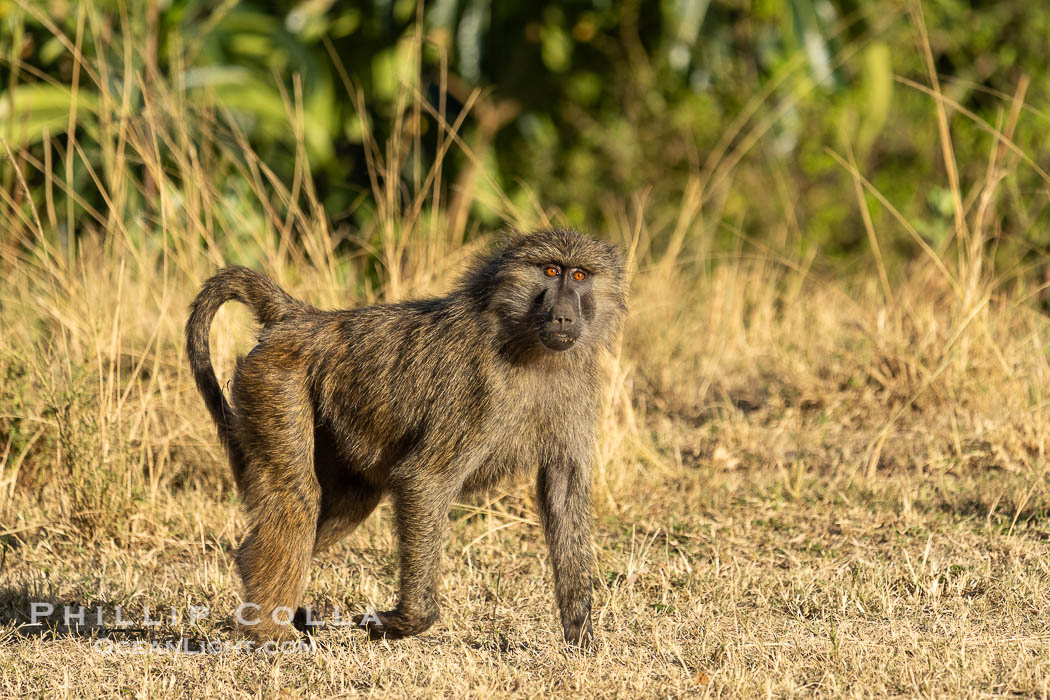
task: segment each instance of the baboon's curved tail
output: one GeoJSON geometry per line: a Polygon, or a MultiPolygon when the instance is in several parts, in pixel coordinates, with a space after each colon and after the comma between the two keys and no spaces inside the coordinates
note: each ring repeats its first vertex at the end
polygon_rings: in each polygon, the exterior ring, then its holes
{"type": "Polygon", "coordinates": [[[230,455],[235,478],[239,483],[244,461],[238,448],[231,439],[232,411],[218,383],[210,358],[209,333],[211,324],[219,308],[227,301],[236,300],[248,306],[263,326],[270,326],[297,312],[310,310],[309,306],[289,295],[271,279],[249,268],[235,266],[225,268],[206,281],[191,305],[191,312],[186,325],[186,348],[196,384],[217,427],[220,440],[230,455]]]}

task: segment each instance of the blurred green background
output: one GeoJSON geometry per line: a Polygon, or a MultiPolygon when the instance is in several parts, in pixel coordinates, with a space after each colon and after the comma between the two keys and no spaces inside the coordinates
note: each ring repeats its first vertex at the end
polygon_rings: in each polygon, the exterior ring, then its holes
{"type": "MultiPolygon", "coordinates": [[[[320,0],[297,2],[174,0],[0,0],[0,186],[7,193],[2,206],[30,215],[32,202],[22,201],[12,160],[63,163],[71,126],[83,152],[69,161],[75,193],[56,192],[58,210],[90,207],[104,217],[110,204],[95,178],[105,179],[107,121],[130,120],[148,107],[150,85],[165,84],[190,116],[177,129],[190,144],[244,139],[282,182],[292,183],[305,153],[315,193],[336,228],[355,229],[377,216],[373,193],[378,172],[368,160],[390,148],[395,132],[415,150],[400,166],[398,187],[412,193],[443,152],[439,200],[454,203],[457,191],[476,188],[465,213],[475,230],[500,226],[509,206],[552,208],[565,223],[594,230],[644,196],[645,217],[669,241],[687,201],[720,246],[748,239],[791,255],[819,253],[821,264],[869,265],[871,253],[851,173],[836,156],[856,167],[933,249],[951,246],[954,216],[933,97],[909,82],[931,85],[917,17],[924,18],[934,65],[947,106],[963,198],[972,207],[1015,94],[1023,88],[1025,104],[1002,162],[1009,166],[990,245],[1011,264],[1042,258],[1047,245],[1047,180],[1038,167],[1049,168],[1050,6],[1028,0],[970,3],[948,0],[915,3],[836,0],[651,0],[517,3],[468,0],[340,2],[320,0]],[[437,115],[460,125],[460,143],[449,148],[437,115]],[[116,116],[99,106],[108,100],[123,106],[116,116]],[[301,129],[291,128],[293,110],[301,109],[301,129]]],[[[866,203],[890,265],[915,258],[921,245],[869,191],[866,203]]],[[[146,227],[154,212],[146,174],[122,206],[141,211],[146,227]]],[[[44,206],[46,167],[23,174],[37,206],[44,206]]],[[[220,187],[236,191],[250,169],[226,171],[220,187]]],[[[99,229],[98,217],[83,217],[83,230],[99,229]]]]}

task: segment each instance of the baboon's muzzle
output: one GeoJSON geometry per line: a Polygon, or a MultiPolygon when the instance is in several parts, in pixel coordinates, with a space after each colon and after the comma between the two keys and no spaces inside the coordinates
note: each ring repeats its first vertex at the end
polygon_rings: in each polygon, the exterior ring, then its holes
{"type": "Polygon", "coordinates": [[[582,318],[579,294],[574,291],[564,289],[559,291],[544,320],[540,335],[540,340],[549,350],[562,351],[572,348],[576,343],[580,335],[582,318]]]}

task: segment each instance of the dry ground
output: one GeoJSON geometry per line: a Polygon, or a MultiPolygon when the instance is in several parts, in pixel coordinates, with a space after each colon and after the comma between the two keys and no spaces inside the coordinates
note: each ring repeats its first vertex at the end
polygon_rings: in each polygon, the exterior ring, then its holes
{"type": "MultiPolygon", "coordinates": [[[[875,497],[864,489],[808,481],[798,499],[784,498],[785,481],[738,469],[725,484],[719,472],[700,467],[624,496],[621,514],[602,518],[597,544],[601,564],[596,608],[600,643],[594,654],[576,655],[562,649],[550,603],[549,576],[532,511],[514,496],[503,506],[523,518],[455,514],[439,625],[418,640],[372,644],[351,629],[320,633],[317,653],[270,656],[231,653],[195,656],[163,651],[140,655],[102,654],[91,639],[59,633],[27,636],[17,628],[29,600],[128,606],[134,620],[143,605],[166,610],[203,602],[218,611],[231,610],[238,602],[236,581],[229,564],[232,526],[234,505],[186,499],[156,517],[181,522],[183,534],[164,541],[144,539],[125,547],[83,548],[40,537],[6,558],[2,594],[4,619],[3,695],[163,695],[172,690],[196,694],[441,696],[566,695],[584,691],[600,696],[779,695],[1043,695],[1050,670],[1045,524],[1026,524],[1011,535],[991,503],[933,498],[905,509],[897,499],[875,497]]],[[[396,586],[385,514],[315,565],[309,596],[316,603],[354,609],[391,600],[396,586]]],[[[229,639],[230,623],[221,617],[192,628],[185,624],[158,628],[155,638],[229,639]]],[[[947,476],[932,484],[908,478],[884,482],[902,490],[960,489],[973,496],[979,485],[947,476]]],[[[1002,486],[991,478],[983,484],[990,494],[1002,486]]],[[[114,634],[112,640],[144,637],[114,634]]]]}
{"type": "MultiPolygon", "coordinates": [[[[601,517],[597,539],[599,570],[595,620],[601,643],[593,654],[577,655],[562,649],[550,601],[549,573],[531,506],[519,491],[503,499],[498,515],[461,510],[454,514],[442,600],[443,621],[422,638],[389,644],[368,642],[351,629],[321,632],[316,653],[267,656],[231,653],[195,656],[163,651],[142,655],[103,654],[92,638],[49,631],[37,636],[20,627],[30,601],[127,607],[135,620],[144,608],[186,611],[188,604],[208,604],[218,617],[196,626],[164,624],[151,638],[230,639],[231,623],[223,614],[238,604],[237,582],[229,564],[236,519],[235,504],[202,496],[165,499],[165,509],[150,515],[168,536],[134,538],[124,546],[81,547],[45,530],[7,554],[0,593],[4,620],[2,691],[4,695],[122,693],[159,696],[172,689],[200,694],[341,694],[475,696],[568,694],[584,690],[600,696],[679,696],[695,694],[1044,695],[1049,669],[1047,524],[1027,513],[1014,529],[1001,495],[1026,484],[1016,475],[996,470],[977,480],[950,473],[885,477],[874,489],[802,472],[796,476],[746,468],[692,463],[676,474],[638,480],[639,487],[621,495],[619,512],[601,517]]],[[[391,540],[385,512],[315,565],[309,596],[315,605],[354,610],[391,600],[396,592],[391,540]]],[[[144,635],[116,633],[110,639],[144,639],[144,635]]]]}

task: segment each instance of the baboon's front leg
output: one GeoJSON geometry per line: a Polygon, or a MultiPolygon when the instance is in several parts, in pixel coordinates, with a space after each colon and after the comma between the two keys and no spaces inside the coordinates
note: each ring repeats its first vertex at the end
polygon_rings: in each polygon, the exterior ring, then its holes
{"type": "Polygon", "coordinates": [[[565,639],[570,644],[588,648],[592,641],[591,614],[591,558],[589,473],[586,465],[570,459],[548,461],[540,467],[537,484],[537,504],[551,559],[554,576],[555,594],[565,639]]]}
{"type": "Polygon", "coordinates": [[[437,587],[440,571],[441,549],[450,506],[455,490],[449,489],[448,485],[413,483],[394,490],[396,524],[399,542],[400,564],[400,588],[398,602],[394,610],[355,617],[357,625],[368,628],[371,638],[399,638],[423,633],[438,619],[437,587]]]}

